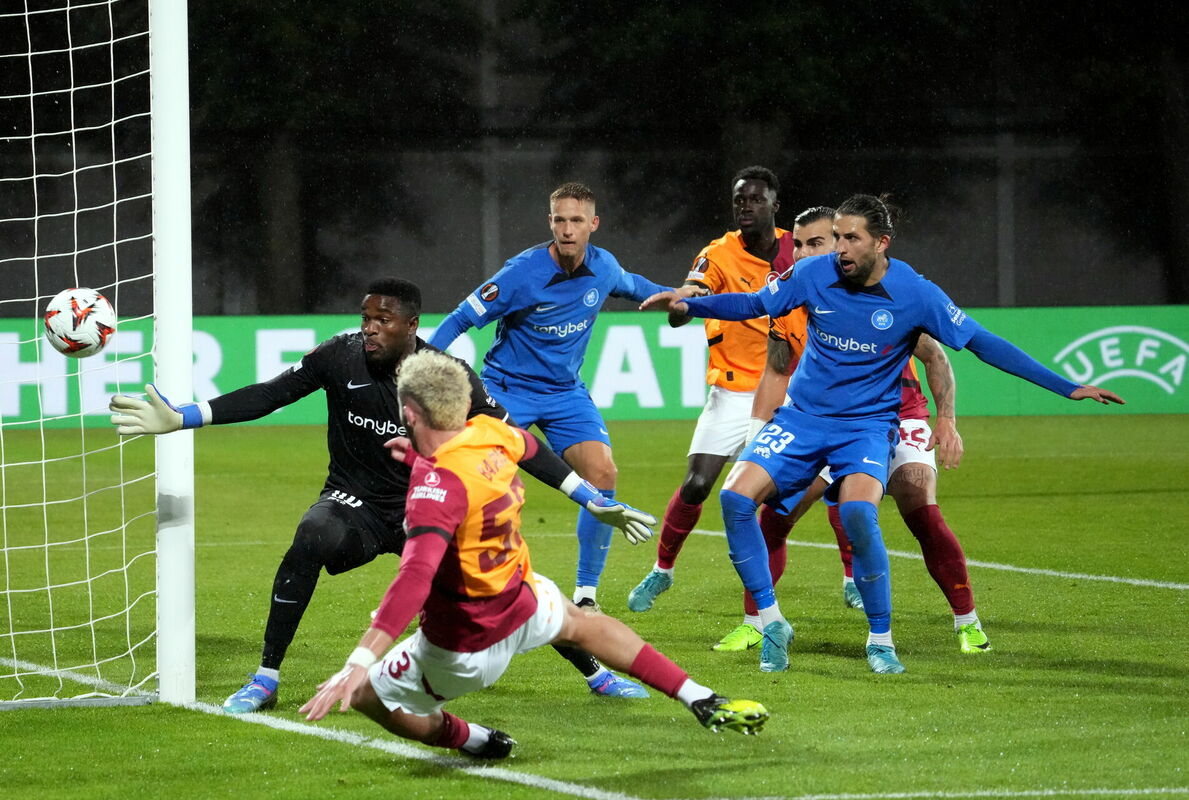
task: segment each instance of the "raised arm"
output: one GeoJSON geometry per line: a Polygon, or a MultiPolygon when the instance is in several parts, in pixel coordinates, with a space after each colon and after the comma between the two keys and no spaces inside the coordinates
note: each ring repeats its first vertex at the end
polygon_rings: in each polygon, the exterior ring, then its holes
{"type": "Polygon", "coordinates": [[[463,333],[473,326],[473,322],[460,304],[456,309],[444,318],[442,322],[438,325],[428,343],[437,348],[444,351],[463,333]]]}
{"type": "Polygon", "coordinates": [[[913,354],[924,365],[926,380],[935,403],[935,412],[931,435],[925,450],[937,448],[940,462],[945,470],[958,467],[964,453],[964,444],[956,428],[955,382],[951,364],[944,350],[939,343],[927,334],[922,333],[913,354]]]}

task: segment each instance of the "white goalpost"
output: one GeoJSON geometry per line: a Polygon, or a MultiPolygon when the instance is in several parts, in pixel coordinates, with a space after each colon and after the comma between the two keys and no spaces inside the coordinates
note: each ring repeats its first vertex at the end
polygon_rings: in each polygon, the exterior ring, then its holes
{"type": "Polygon", "coordinates": [[[112,393],[139,394],[150,380],[169,386],[172,399],[185,403],[192,395],[189,134],[186,3],[182,0],[17,0],[0,10],[0,709],[194,701],[195,687],[193,434],[119,439],[108,422],[107,400],[112,393]],[[75,286],[94,288],[114,303],[118,329],[102,353],[76,360],[56,352],[42,336],[42,309],[57,292],[75,286]]]}

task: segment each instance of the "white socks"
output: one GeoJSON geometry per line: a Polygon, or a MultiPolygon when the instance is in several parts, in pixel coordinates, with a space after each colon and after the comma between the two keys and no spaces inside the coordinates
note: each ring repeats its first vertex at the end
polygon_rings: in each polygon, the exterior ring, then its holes
{"type": "Polygon", "coordinates": [[[596,597],[597,587],[589,586],[576,586],[573,596],[573,602],[576,604],[585,599],[589,599],[597,602],[596,597]]]}
{"type": "Polygon", "coordinates": [[[687,678],[678,690],[676,698],[688,707],[695,701],[711,697],[715,693],[710,689],[697,683],[692,680],[687,678]]]}
{"type": "Polygon", "coordinates": [[[759,610],[759,617],[761,624],[758,628],[762,631],[768,624],[784,619],[779,607],[778,602],[766,608],[759,610]]]}
{"type": "Polygon", "coordinates": [[[978,617],[976,610],[972,610],[969,614],[954,614],[954,620],[955,632],[964,625],[973,624],[981,631],[981,623],[978,617]]]}

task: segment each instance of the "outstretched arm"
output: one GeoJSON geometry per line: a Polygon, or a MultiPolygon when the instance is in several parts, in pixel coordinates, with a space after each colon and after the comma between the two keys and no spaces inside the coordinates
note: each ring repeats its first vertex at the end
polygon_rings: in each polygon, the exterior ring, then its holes
{"type": "Polygon", "coordinates": [[[636,544],[642,543],[652,536],[651,527],[657,522],[653,516],[620,502],[609,500],[588,482],[584,480],[563,460],[534,435],[526,431],[520,430],[526,442],[526,452],[519,465],[536,478],[567,495],[573,501],[593,514],[601,521],[620,529],[629,542],[636,544]]]}
{"type": "Polygon", "coordinates": [[[1103,404],[1116,403],[1121,405],[1125,402],[1120,396],[1108,390],[1089,385],[1079,386],[1044,366],[1015,345],[1000,337],[985,330],[980,330],[967,342],[967,348],[983,361],[1004,371],[1025,379],[1062,396],[1075,400],[1092,399],[1103,404]]]}
{"type": "MultiPolygon", "coordinates": [[[[609,500],[571,469],[569,465],[533,434],[518,428],[526,443],[525,453],[519,463],[520,467],[541,482],[564,493],[573,501],[589,511],[602,521],[620,529],[632,545],[643,542],[652,536],[651,527],[657,522],[653,516],[620,502],[609,500]]],[[[406,437],[397,437],[386,442],[385,447],[389,448],[392,458],[412,466],[419,456],[406,437]]]]}
{"type": "Polygon", "coordinates": [[[640,305],[640,310],[658,309],[689,316],[725,320],[743,320],[759,318],[769,314],[756,293],[727,293],[695,298],[683,298],[678,291],[665,291],[650,296],[640,305]]]}
{"type": "Polygon", "coordinates": [[[931,435],[925,450],[937,448],[940,462],[945,469],[958,467],[964,453],[964,445],[956,426],[955,383],[952,367],[946,354],[938,342],[928,335],[922,333],[913,355],[923,362],[927,382],[934,399],[935,417],[931,435]]]}
{"type": "Polygon", "coordinates": [[[213,424],[227,424],[260,418],[307,395],[321,387],[315,376],[320,350],[316,349],[303,358],[301,368],[290,368],[270,380],[240,388],[204,402],[174,406],[152,383],[145,386],[146,399],[123,395],[114,395],[110,401],[111,421],[120,435],[152,434],[156,435],[213,424]]]}
{"type": "Polygon", "coordinates": [[[322,719],[338,703],[340,713],[348,710],[352,693],[368,678],[368,670],[390,646],[421,609],[430,591],[432,580],[446,550],[449,538],[445,533],[434,530],[410,537],[402,554],[400,572],[387,591],[370,628],[366,631],[340,671],[319,685],[316,695],[299,709],[311,721],[322,719]]]}

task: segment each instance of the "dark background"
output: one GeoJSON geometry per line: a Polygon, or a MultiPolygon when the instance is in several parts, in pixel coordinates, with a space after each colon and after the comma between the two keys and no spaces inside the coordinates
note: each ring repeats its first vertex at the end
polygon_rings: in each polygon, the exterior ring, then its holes
{"type": "MultiPolygon", "coordinates": [[[[938,0],[726,6],[722,3],[514,0],[381,2],[377,0],[191,0],[189,13],[195,314],[354,312],[368,279],[393,273],[421,284],[427,311],[446,311],[515,252],[546,239],[547,194],[562,180],[582,180],[595,188],[602,225],[593,240],[657,282],[679,283],[699,247],[729,228],[729,177],[741,166],[763,163],[781,175],[782,225],[808,205],[835,205],[852,192],[890,193],[906,214],[893,250],[968,307],[1188,303],[1189,287],[1179,255],[1189,251],[1189,121],[1184,11],[1158,8],[938,0]]],[[[116,28],[144,22],[139,3],[113,5],[116,28]]],[[[26,31],[0,18],[5,53],[25,46],[26,31]]],[[[0,269],[13,272],[22,237],[7,236],[0,269]]],[[[21,128],[14,105],[0,103],[5,136],[21,128]]],[[[5,95],[24,78],[1,61],[5,95]]],[[[74,35],[103,23],[73,12],[74,35]]],[[[144,93],[132,79],[121,86],[133,101],[144,93]]],[[[128,245],[122,271],[145,252],[128,245]]],[[[6,218],[17,202],[0,188],[6,218]]],[[[41,246],[64,232],[44,227],[41,246]]],[[[133,122],[120,136],[140,136],[133,122]]],[[[0,163],[21,157],[5,149],[0,163]]]]}

